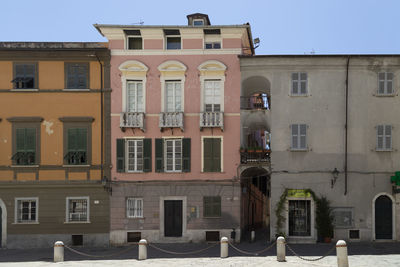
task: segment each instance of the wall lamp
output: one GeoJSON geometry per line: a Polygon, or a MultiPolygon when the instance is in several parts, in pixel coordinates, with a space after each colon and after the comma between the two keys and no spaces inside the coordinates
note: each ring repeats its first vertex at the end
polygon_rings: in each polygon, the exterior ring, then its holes
{"type": "Polygon", "coordinates": [[[333,171],[332,172],[333,179],[332,177],[331,182],[331,188],[333,188],[334,184],[335,184],[337,179],[339,175],[339,172],[336,167],[335,167],[333,171]]]}

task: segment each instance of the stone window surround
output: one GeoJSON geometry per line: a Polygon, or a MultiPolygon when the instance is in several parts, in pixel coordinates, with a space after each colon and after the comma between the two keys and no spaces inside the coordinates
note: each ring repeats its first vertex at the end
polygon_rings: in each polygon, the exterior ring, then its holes
{"type": "Polygon", "coordinates": [[[78,91],[82,90],[85,91],[90,90],[90,63],[88,62],[64,62],[64,90],[78,91]],[[67,85],[68,67],[69,64],[83,64],[87,65],[86,83],[87,87],[86,85],[87,88],[77,89],[79,88],[68,88],[67,85]]]}
{"type": "Polygon", "coordinates": [[[15,78],[16,74],[16,65],[19,64],[34,64],[35,66],[35,73],[34,88],[24,89],[15,88],[15,85],[13,85],[13,89],[11,90],[20,91],[37,91],[39,88],[39,83],[38,76],[39,71],[38,66],[38,62],[34,61],[25,61],[17,62],[19,61],[14,61],[13,64],[13,79],[15,78]]]}
{"type": "MultiPolygon", "coordinates": [[[[19,128],[36,128],[36,146],[35,165],[27,165],[31,167],[40,165],[40,150],[41,144],[40,129],[41,131],[40,125],[44,118],[40,117],[11,117],[6,119],[12,123],[12,154],[13,156],[16,152],[16,138],[14,138],[16,135],[16,129],[19,128]]],[[[14,166],[20,166],[19,164],[14,166]]],[[[25,165],[20,165],[23,166],[25,166],[25,165]]]]}
{"type": "Polygon", "coordinates": [[[73,224],[78,223],[90,223],[90,200],[89,196],[67,196],[66,199],[66,206],[65,215],[66,215],[64,224],[65,223],[69,223],[73,224]],[[69,201],[72,200],[86,200],[87,202],[87,208],[86,212],[87,216],[87,220],[85,221],[70,221],[69,218],[69,201]]]}
{"type": "Polygon", "coordinates": [[[65,155],[67,150],[68,140],[67,132],[69,128],[87,128],[87,164],[85,165],[69,165],[65,164],[65,160],[63,159],[64,166],[71,166],[76,167],[85,166],[89,166],[91,165],[92,155],[92,123],[95,119],[92,117],[60,117],[59,120],[64,123],[63,124],[63,158],[64,158],[65,155]]]}
{"type": "Polygon", "coordinates": [[[15,197],[14,214],[14,224],[39,224],[39,198],[37,197],[15,197]],[[18,202],[21,201],[25,201],[23,200],[35,201],[36,203],[36,210],[35,221],[24,221],[18,222],[18,209],[19,207],[18,202]]]}

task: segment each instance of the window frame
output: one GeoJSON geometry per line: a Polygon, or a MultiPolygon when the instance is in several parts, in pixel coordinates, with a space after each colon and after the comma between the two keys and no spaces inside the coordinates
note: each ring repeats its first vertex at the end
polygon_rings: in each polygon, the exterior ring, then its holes
{"type": "Polygon", "coordinates": [[[144,205],[143,198],[141,197],[127,197],[125,202],[126,206],[126,218],[131,219],[144,218],[144,205]],[[133,215],[131,215],[129,214],[128,203],[131,199],[131,202],[133,199],[134,203],[133,215]],[[137,214],[137,204],[139,200],[141,203],[141,214],[137,214]]]}
{"type": "Polygon", "coordinates": [[[16,197],[14,203],[14,223],[17,224],[38,224],[39,222],[39,198],[37,197],[16,197]],[[18,212],[20,208],[18,207],[20,207],[19,203],[21,202],[21,204],[25,201],[34,202],[36,203],[35,212],[35,220],[25,220],[19,219],[19,215],[20,213],[18,212]]]}
{"type": "Polygon", "coordinates": [[[379,152],[388,152],[393,151],[393,126],[389,124],[381,124],[376,126],[376,148],[375,150],[379,152]],[[386,145],[386,138],[389,136],[390,136],[390,148],[387,148],[386,145]],[[391,135],[387,135],[386,131],[386,127],[389,126],[390,128],[390,134],[391,135]],[[380,136],[382,139],[382,148],[379,148],[379,140],[380,136]],[[382,135],[379,135],[379,127],[382,127],[383,131],[382,135]]]}
{"type": "Polygon", "coordinates": [[[206,172],[221,173],[224,171],[224,167],[223,162],[224,159],[223,154],[224,156],[223,149],[223,136],[201,136],[201,172],[206,172]],[[205,146],[204,148],[205,143],[204,139],[220,139],[220,171],[205,171],[205,164],[204,160],[205,154],[205,146]]]}
{"type": "Polygon", "coordinates": [[[309,92],[309,81],[308,72],[303,71],[300,71],[296,72],[292,72],[290,76],[291,83],[290,90],[290,95],[293,96],[308,96],[309,92]],[[301,93],[301,86],[302,82],[305,82],[305,93],[301,93]],[[294,90],[294,83],[297,82],[297,89],[298,93],[295,93],[294,90]],[[293,75],[296,74],[298,75],[298,79],[296,80],[293,79],[293,75]],[[301,79],[301,75],[304,74],[306,75],[306,79],[305,80],[301,79]]]}
{"type": "MultiPolygon", "coordinates": [[[[224,87],[224,81],[223,83],[222,79],[212,79],[205,77],[203,83],[203,87],[204,101],[203,106],[204,112],[223,112],[223,107],[222,103],[223,101],[222,97],[224,96],[224,90],[223,85],[224,87]],[[214,103],[207,103],[206,93],[207,87],[206,89],[206,84],[209,82],[219,82],[220,87],[219,88],[219,102],[218,104],[214,103]],[[212,105],[212,111],[207,111],[207,105],[212,105]],[[219,111],[215,111],[215,105],[219,105],[219,111]]],[[[212,89],[212,98],[215,99],[215,92],[216,90],[214,86],[212,89]]]]}
{"type": "Polygon", "coordinates": [[[140,35],[126,35],[126,40],[125,44],[126,46],[126,50],[143,50],[144,42],[143,37],[140,35]],[[129,44],[129,39],[132,39],[130,38],[135,39],[140,39],[141,44],[141,48],[130,48],[129,44]]]}
{"type": "Polygon", "coordinates": [[[183,98],[184,100],[183,91],[184,91],[183,86],[183,81],[181,80],[173,80],[167,79],[169,80],[164,80],[164,106],[165,112],[183,112],[183,107],[184,103],[183,98]],[[174,84],[173,95],[173,105],[174,109],[173,111],[169,111],[168,108],[168,104],[167,87],[169,83],[173,83],[174,84]],[[180,100],[181,106],[180,110],[177,110],[176,107],[176,84],[180,84],[180,100]]]}
{"type": "Polygon", "coordinates": [[[144,81],[139,79],[140,80],[127,79],[126,81],[125,92],[126,90],[125,97],[125,111],[128,112],[137,113],[141,113],[145,112],[145,88],[144,81]],[[134,88],[135,98],[135,111],[130,111],[129,108],[129,94],[128,92],[129,88],[129,84],[135,84],[135,90],[134,88]],[[141,106],[142,104],[142,110],[139,110],[138,105],[138,97],[137,99],[138,94],[138,90],[137,85],[140,84],[141,84],[142,88],[142,101],[141,106]]]}
{"type": "Polygon", "coordinates": [[[125,141],[125,172],[128,173],[140,173],[144,172],[144,139],[134,138],[126,138],[125,141]],[[134,142],[135,144],[134,148],[135,150],[135,158],[134,156],[135,164],[135,170],[129,170],[129,144],[130,142],[134,142]],[[140,171],[137,167],[137,142],[141,142],[142,144],[142,167],[140,171]]]}
{"type": "Polygon", "coordinates": [[[290,150],[293,151],[307,151],[308,149],[308,139],[307,135],[308,129],[308,125],[304,123],[295,123],[290,125],[290,129],[291,143],[290,150]],[[298,144],[297,148],[293,146],[293,137],[294,139],[293,130],[293,126],[296,125],[297,125],[298,129],[296,136],[298,144]],[[305,148],[301,147],[301,137],[304,136],[305,138],[305,148]],[[305,131],[306,131],[305,135],[302,135],[301,132],[301,125],[304,125],[305,127],[305,131]]]}
{"type": "Polygon", "coordinates": [[[164,141],[164,172],[171,173],[179,173],[183,172],[183,139],[181,138],[165,138],[164,141]],[[172,166],[173,166],[172,170],[168,170],[168,154],[167,150],[168,146],[168,142],[173,142],[173,149],[172,166]],[[180,152],[181,156],[180,158],[181,164],[181,169],[179,170],[177,170],[176,165],[177,165],[176,160],[176,142],[177,142],[180,141],[180,152]]]}
{"type": "Polygon", "coordinates": [[[90,63],[88,62],[65,62],[64,65],[64,83],[65,89],[63,90],[69,90],[73,91],[73,90],[77,91],[82,90],[90,90],[90,63]],[[72,65],[77,65],[86,66],[86,87],[84,88],[69,87],[68,84],[68,73],[69,67],[72,65]]]}
{"type": "MultiPolygon", "coordinates": [[[[222,197],[220,196],[203,196],[203,218],[221,218],[222,216],[222,197]],[[212,213],[208,212],[206,212],[206,198],[213,198],[214,200],[217,198],[219,199],[219,214],[212,213]]],[[[212,203],[213,205],[217,205],[218,203],[212,203]]],[[[210,203],[209,201],[208,204],[210,203]]]]}
{"type": "Polygon", "coordinates": [[[88,196],[67,196],[66,199],[66,212],[65,223],[90,223],[90,197],[88,196]],[[87,204],[86,215],[86,221],[72,221],[68,218],[70,218],[69,214],[70,216],[69,208],[70,208],[69,204],[70,200],[86,200],[87,204]]]}
{"type": "Polygon", "coordinates": [[[221,49],[222,49],[222,46],[220,41],[211,41],[209,42],[205,42],[204,45],[204,49],[208,50],[221,49]],[[207,45],[211,45],[211,47],[209,48],[207,48],[207,45]],[[218,46],[220,47],[215,47],[216,44],[220,45],[218,46]]]}
{"type": "Polygon", "coordinates": [[[180,35],[165,35],[164,41],[165,43],[165,50],[182,50],[182,36],[180,35]],[[179,38],[180,40],[179,45],[180,43],[179,48],[168,48],[168,38],[179,38]]]}
{"type": "Polygon", "coordinates": [[[378,86],[376,94],[378,96],[394,96],[395,94],[394,82],[395,78],[394,72],[388,71],[380,71],[382,72],[378,72],[378,86]],[[387,86],[389,81],[392,83],[391,88],[392,92],[390,93],[387,92],[387,86]],[[383,82],[383,87],[384,85],[383,92],[384,93],[380,93],[380,83],[383,82]],[[390,74],[392,75],[392,79],[390,81],[387,77],[389,73],[390,74]],[[382,81],[380,78],[380,74],[384,74],[384,78],[382,81]]]}
{"type": "Polygon", "coordinates": [[[199,27],[205,26],[205,22],[204,19],[193,19],[192,22],[192,26],[199,27]],[[199,25],[195,25],[195,22],[201,22],[203,23],[199,25]]]}
{"type": "Polygon", "coordinates": [[[38,62],[20,62],[17,61],[13,62],[13,80],[17,78],[16,76],[17,72],[16,69],[17,65],[33,65],[35,70],[33,88],[16,88],[15,83],[14,81],[13,85],[13,89],[11,90],[15,90],[20,91],[18,90],[25,91],[35,91],[39,90],[38,72],[38,62]]]}

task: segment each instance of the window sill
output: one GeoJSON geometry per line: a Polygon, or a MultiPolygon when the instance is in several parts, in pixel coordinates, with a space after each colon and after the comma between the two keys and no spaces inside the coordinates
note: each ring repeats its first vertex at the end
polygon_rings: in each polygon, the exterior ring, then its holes
{"type": "Polygon", "coordinates": [[[39,91],[39,89],[31,88],[27,89],[11,89],[11,91],[20,92],[34,92],[39,91]]]}
{"type": "Polygon", "coordinates": [[[9,167],[14,168],[39,168],[39,165],[12,165],[9,167]]]}
{"type": "Polygon", "coordinates": [[[61,90],[66,92],[70,91],[74,91],[72,92],[81,91],[89,91],[91,90],[87,88],[83,89],[76,89],[70,88],[72,89],[65,88],[61,90]]]}
{"type": "Polygon", "coordinates": [[[376,152],[393,152],[396,150],[392,149],[375,149],[376,152]]]}
{"type": "Polygon", "coordinates": [[[125,171],[125,173],[137,174],[144,173],[144,171],[125,171]]]}
{"type": "Polygon", "coordinates": [[[219,216],[221,217],[209,217],[203,216],[204,219],[220,219],[223,217],[219,216]]]}
{"type": "Polygon", "coordinates": [[[17,222],[11,223],[14,225],[37,225],[40,223],[38,222],[34,221],[36,222],[17,222]]]}
{"type": "Polygon", "coordinates": [[[69,222],[64,222],[64,224],[89,224],[92,222],[88,221],[67,221],[69,222]]]}
{"type": "Polygon", "coordinates": [[[307,97],[312,95],[310,94],[297,94],[299,95],[293,94],[289,94],[290,97],[307,97]]]}
{"type": "Polygon", "coordinates": [[[294,152],[307,152],[311,150],[307,148],[303,149],[297,149],[289,148],[289,151],[294,152]]]}
{"type": "Polygon", "coordinates": [[[380,94],[376,93],[378,94],[373,94],[373,96],[380,97],[394,97],[398,94],[392,93],[394,94],[380,94]]]}
{"type": "Polygon", "coordinates": [[[64,165],[62,167],[68,168],[72,168],[87,167],[85,168],[92,166],[90,165],[64,165]]]}
{"type": "Polygon", "coordinates": [[[136,219],[141,220],[146,218],[144,217],[126,217],[126,218],[131,220],[132,219],[136,219]]]}

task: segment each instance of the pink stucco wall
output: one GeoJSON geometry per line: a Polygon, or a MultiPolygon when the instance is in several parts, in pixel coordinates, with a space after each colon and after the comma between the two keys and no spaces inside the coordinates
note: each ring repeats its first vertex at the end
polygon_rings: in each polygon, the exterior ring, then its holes
{"type": "Polygon", "coordinates": [[[223,48],[239,48],[243,47],[241,45],[241,39],[231,38],[224,38],[223,41],[223,48]]]}
{"type": "Polygon", "coordinates": [[[144,39],[143,49],[163,49],[163,39],[144,39]]]}
{"type": "Polygon", "coordinates": [[[109,49],[124,49],[124,40],[110,40],[109,43],[109,49]]]}
{"type": "Polygon", "coordinates": [[[153,114],[157,116],[145,116],[146,133],[139,129],[132,129],[122,132],[119,126],[120,116],[112,116],[112,179],[128,181],[171,180],[220,180],[231,179],[237,175],[236,171],[240,161],[239,155],[240,139],[240,97],[240,67],[237,55],[178,55],[170,56],[166,55],[148,56],[113,56],[111,60],[111,72],[112,94],[111,113],[116,114],[122,113],[122,93],[121,74],[117,66],[128,60],[138,60],[148,67],[146,90],[146,114],[153,114]],[[224,132],[217,128],[212,129],[208,128],[199,131],[199,115],[184,116],[184,132],[177,128],[160,131],[158,115],[161,111],[161,90],[160,73],[157,68],[162,63],[168,60],[178,60],[187,67],[184,89],[184,113],[199,113],[201,92],[198,66],[208,60],[218,60],[227,66],[224,91],[224,113],[235,113],[234,116],[224,115],[224,132]],[[147,138],[152,138],[152,173],[116,173],[116,139],[127,136],[143,136],[147,138]],[[181,136],[191,138],[191,173],[155,173],[155,138],[167,137],[181,136]],[[223,136],[223,173],[201,173],[201,136],[223,136]]]}
{"type": "Polygon", "coordinates": [[[183,49],[202,49],[203,47],[203,40],[201,39],[183,39],[183,49]]]}

